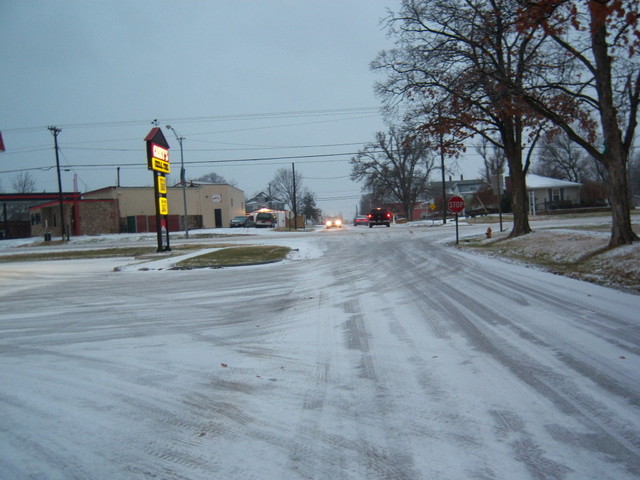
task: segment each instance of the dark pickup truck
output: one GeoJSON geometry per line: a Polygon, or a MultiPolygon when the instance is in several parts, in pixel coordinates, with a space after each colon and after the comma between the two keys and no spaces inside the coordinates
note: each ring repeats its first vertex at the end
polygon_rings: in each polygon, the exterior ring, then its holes
{"type": "Polygon", "coordinates": [[[385,209],[377,208],[372,210],[367,216],[369,220],[369,226],[371,229],[373,225],[385,225],[390,228],[390,224],[392,216],[390,212],[385,209]]]}

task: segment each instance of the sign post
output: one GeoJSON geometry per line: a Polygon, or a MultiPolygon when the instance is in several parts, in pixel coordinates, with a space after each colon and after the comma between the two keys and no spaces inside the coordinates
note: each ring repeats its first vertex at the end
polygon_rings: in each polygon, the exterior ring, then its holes
{"type": "Polygon", "coordinates": [[[455,214],[456,236],[456,244],[460,243],[459,242],[458,225],[458,214],[463,211],[465,204],[463,198],[458,196],[454,196],[449,199],[448,204],[448,208],[451,212],[455,214]]]}
{"type": "Polygon", "coordinates": [[[434,211],[435,211],[437,207],[436,204],[433,203],[428,206],[430,207],[428,207],[431,212],[430,215],[432,219],[432,225],[436,224],[435,223],[435,220],[432,215],[434,211]]]}
{"type": "Polygon", "coordinates": [[[147,165],[149,170],[153,171],[154,179],[154,188],[156,215],[156,226],[158,245],[157,252],[167,251],[171,251],[170,245],[168,216],[169,212],[168,205],[166,179],[166,174],[170,173],[169,150],[169,146],[160,128],[155,126],[150,131],[145,138],[147,150],[147,165]],[[166,247],[163,245],[162,230],[164,226],[166,233],[166,247]]]}

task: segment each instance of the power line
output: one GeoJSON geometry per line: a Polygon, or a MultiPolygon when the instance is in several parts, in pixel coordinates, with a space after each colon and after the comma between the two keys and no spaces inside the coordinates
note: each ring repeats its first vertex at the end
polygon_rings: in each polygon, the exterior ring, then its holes
{"type": "Polygon", "coordinates": [[[363,145],[370,142],[352,142],[328,144],[304,145],[262,145],[242,144],[205,140],[197,140],[197,139],[192,142],[211,143],[223,145],[233,145],[237,147],[243,147],[241,148],[230,148],[208,149],[191,149],[191,151],[223,151],[262,150],[285,149],[321,148],[330,147],[346,146],[363,145]]]}
{"type": "Polygon", "coordinates": [[[358,194],[350,195],[338,196],[317,198],[317,201],[330,201],[345,200],[358,199],[364,194],[360,193],[358,194]]]}
{"type": "MultiPolygon", "coordinates": [[[[240,114],[215,115],[205,116],[162,118],[162,122],[171,123],[195,123],[229,121],[252,120],[282,118],[299,118],[317,116],[342,115],[349,115],[369,113],[379,113],[379,107],[348,107],[350,108],[328,109],[304,110],[240,114]]],[[[110,121],[75,124],[61,124],[66,129],[115,127],[122,126],[147,125],[150,123],[148,119],[139,120],[110,121]]],[[[10,132],[12,133],[34,131],[46,129],[47,126],[43,125],[39,126],[10,128],[3,128],[3,132],[10,132]]]]}
{"type": "MultiPolygon", "coordinates": [[[[195,135],[220,134],[225,133],[233,133],[280,128],[319,124],[324,123],[331,123],[339,121],[354,120],[365,118],[372,118],[378,116],[378,114],[373,114],[362,116],[337,119],[308,122],[301,122],[284,124],[270,125],[255,127],[244,128],[225,130],[221,130],[210,132],[206,132],[195,135]]],[[[194,134],[190,134],[191,138],[194,134]]]]}
{"type": "Polygon", "coordinates": [[[54,168],[54,166],[47,166],[45,167],[36,167],[24,168],[0,171],[0,173],[14,173],[28,171],[35,171],[37,170],[46,171],[50,170],[54,168]]]}
{"type": "MultiPolygon", "coordinates": [[[[274,146],[247,146],[243,148],[185,148],[184,152],[211,152],[234,151],[276,150],[299,149],[325,148],[343,146],[365,145],[368,142],[349,142],[347,143],[304,145],[274,146]]],[[[114,147],[84,147],[72,146],[78,144],[78,142],[65,144],[64,148],[68,150],[103,151],[141,152],[141,147],[132,148],[114,147]]],[[[213,141],[193,140],[194,142],[209,143],[223,143],[213,141]]],[[[90,143],[88,142],[79,142],[82,143],[90,143]]]]}
{"type": "Polygon", "coordinates": [[[345,176],[325,177],[309,177],[305,176],[304,178],[306,179],[313,180],[331,180],[340,179],[349,178],[349,175],[345,175],[345,176]]]}
{"type": "MultiPolygon", "coordinates": [[[[192,161],[184,162],[185,164],[194,165],[226,164],[277,161],[281,161],[300,160],[304,163],[335,162],[344,162],[344,159],[338,160],[321,160],[319,159],[354,155],[357,153],[351,152],[346,152],[342,153],[323,154],[288,156],[260,157],[235,159],[212,160],[192,161]]],[[[93,168],[98,169],[102,168],[125,167],[136,167],[147,168],[145,162],[117,162],[119,163],[85,164],[68,164],[68,168],[93,168]]],[[[9,173],[27,170],[46,169],[44,168],[32,168],[28,169],[19,169],[0,171],[0,173],[9,173]]],[[[52,167],[46,167],[47,170],[52,167]]]]}

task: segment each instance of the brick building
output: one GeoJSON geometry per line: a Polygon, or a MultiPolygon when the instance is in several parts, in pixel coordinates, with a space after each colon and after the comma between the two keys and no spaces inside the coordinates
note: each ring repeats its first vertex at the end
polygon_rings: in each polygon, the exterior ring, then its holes
{"type": "MultiPolygon", "coordinates": [[[[94,235],[106,233],[133,232],[152,232],[156,230],[155,194],[153,187],[106,187],[100,189],[84,193],[75,200],[63,202],[65,223],[71,235],[94,235]]],[[[224,184],[202,184],[192,183],[185,189],[189,229],[228,227],[232,217],[245,214],[244,192],[230,185],[224,184]]],[[[62,232],[59,216],[60,207],[58,202],[50,202],[30,208],[31,224],[31,236],[38,236],[48,232],[55,236],[60,236],[62,232]]],[[[169,231],[184,230],[184,206],[183,191],[181,187],[171,187],[166,190],[169,207],[169,231]]]]}

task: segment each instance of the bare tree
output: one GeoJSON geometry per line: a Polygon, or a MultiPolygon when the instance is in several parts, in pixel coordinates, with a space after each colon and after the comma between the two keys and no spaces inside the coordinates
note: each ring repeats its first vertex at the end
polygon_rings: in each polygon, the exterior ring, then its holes
{"type": "Polygon", "coordinates": [[[541,140],[537,160],[531,171],[540,175],[576,182],[582,182],[594,180],[590,175],[589,160],[582,150],[563,133],[545,135],[541,140]]]}
{"type": "Polygon", "coordinates": [[[15,193],[31,193],[35,191],[36,187],[36,183],[32,176],[27,171],[23,171],[18,173],[12,180],[12,186],[15,193]]]}
{"type": "Polygon", "coordinates": [[[390,73],[388,79],[378,85],[378,93],[390,103],[401,101],[408,105],[414,119],[422,118],[423,129],[435,139],[443,132],[453,137],[452,145],[474,135],[479,135],[503,151],[508,163],[512,192],[513,226],[510,236],[522,235],[530,232],[525,178],[541,121],[530,109],[519,104],[503,83],[521,84],[528,65],[535,61],[537,44],[530,41],[530,37],[519,32],[516,27],[517,0],[468,0],[461,2],[446,0],[404,0],[399,12],[391,15],[388,23],[390,34],[396,38],[396,48],[381,53],[371,66],[375,69],[383,69],[390,73]]]}
{"type": "MultiPolygon", "coordinates": [[[[14,176],[11,181],[12,187],[14,192],[20,194],[33,193],[36,189],[36,184],[35,180],[27,171],[23,171],[14,176]]],[[[29,202],[18,202],[12,204],[7,207],[7,216],[8,218],[24,220],[29,218],[29,202]]]]}
{"type": "Polygon", "coordinates": [[[303,204],[303,199],[305,191],[303,187],[303,178],[300,171],[293,173],[293,169],[282,168],[277,170],[272,180],[269,184],[269,191],[271,195],[283,201],[290,210],[294,210],[294,205],[299,206],[303,204]]]}
{"type": "Polygon", "coordinates": [[[373,198],[371,193],[366,193],[361,195],[358,206],[358,211],[362,214],[369,212],[373,208],[374,208],[377,203],[375,199],[373,198]]]}
{"type": "Polygon", "coordinates": [[[418,198],[425,190],[429,176],[434,168],[434,158],[427,144],[415,133],[396,127],[391,127],[387,133],[377,132],[375,141],[365,146],[356,156],[351,159],[352,171],[351,176],[353,180],[363,181],[366,190],[379,199],[389,198],[401,204],[406,218],[411,219],[411,214],[418,198]]]}
{"type": "Polygon", "coordinates": [[[640,239],[631,228],[627,167],[637,126],[638,108],[640,104],[640,65],[637,60],[640,53],[640,0],[599,1],[579,0],[521,0],[519,29],[534,41],[544,46],[539,52],[544,54],[535,70],[530,70],[525,82],[517,83],[495,77],[500,83],[508,86],[518,98],[566,132],[569,138],[605,167],[612,211],[612,228],[609,246],[629,244],[640,239]]]}
{"type": "Polygon", "coordinates": [[[214,184],[228,184],[236,187],[237,182],[233,180],[229,183],[225,178],[225,177],[215,172],[211,172],[200,176],[200,177],[193,179],[193,181],[198,182],[204,182],[214,184]]]}
{"type": "Polygon", "coordinates": [[[489,142],[485,137],[481,137],[480,141],[475,144],[475,150],[480,155],[483,160],[483,167],[480,173],[485,181],[490,184],[494,185],[496,175],[501,175],[504,173],[504,169],[506,162],[506,158],[503,151],[494,144],[489,142]]]}

